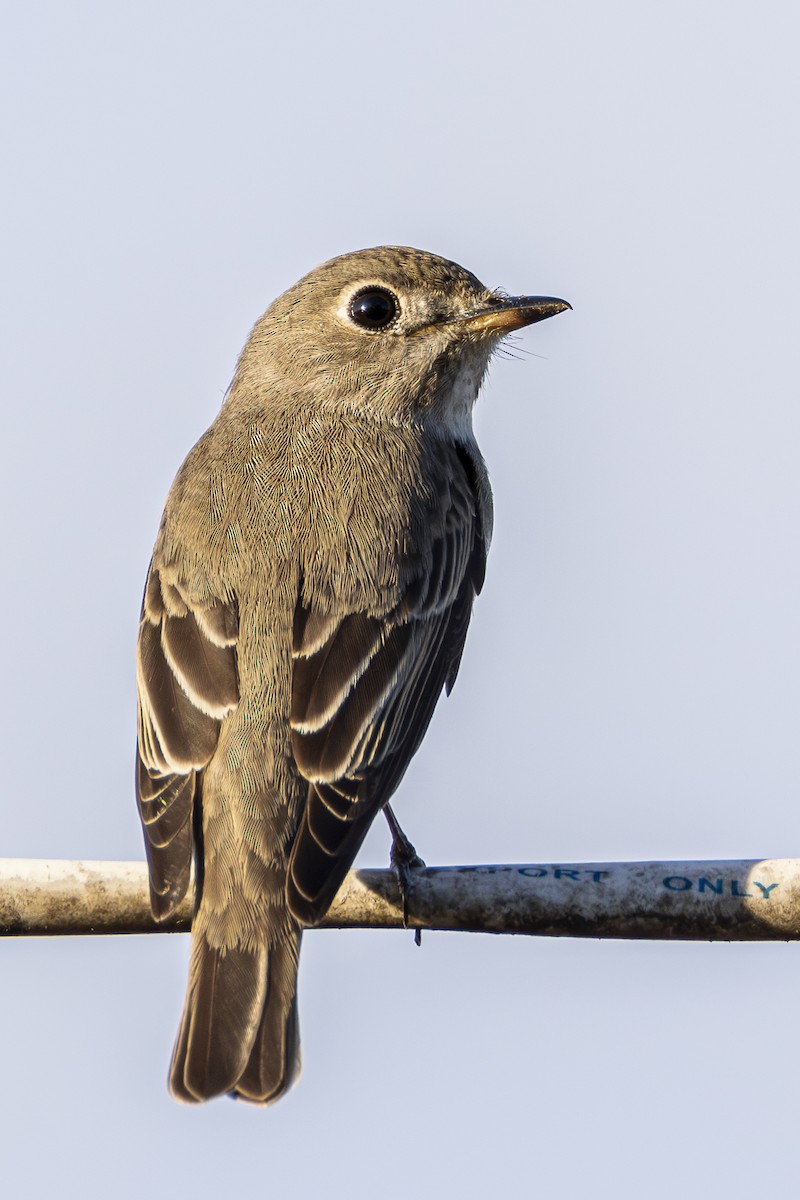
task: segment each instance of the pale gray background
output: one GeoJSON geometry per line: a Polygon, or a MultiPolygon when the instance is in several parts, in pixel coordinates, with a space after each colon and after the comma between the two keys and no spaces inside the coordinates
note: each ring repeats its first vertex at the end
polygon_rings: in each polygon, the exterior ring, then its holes
{"type": "MultiPolygon", "coordinates": [[[[6,3],[2,47],[3,778],[0,855],[136,859],[142,852],[132,793],[134,718],[133,645],[143,580],[166,491],[184,454],[214,416],[251,323],[271,299],[319,260],[376,242],[410,243],[454,257],[490,284],[569,297],[576,310],[521,336],[522,361],[496,360],[476,420],[496,491],[497,531],[460,678],[403,786],[397,808],[429,863],[792,855],[800,849],[798,478],[798,16],[790,3],[306,3],[6,3]]],[[[183,994],[188,940],[176,938],[8,942],[0,947],[0,1185],[7,1194],[123,1197],[249,1195],[306,1197],[510,1194],[613,1197],[794,1193],[800,1116],[800,962],[796,946],[659,945],[428,936],[419,952],[407,935],[309,933],[300,975],[305,1077],[288,1099],[266,1113],[224,1101],[187,1111],[168,1099],[164,1078],[183,994]]],[[[389,839],[378,828],[360,861],[384,863],[389,839]]]]}

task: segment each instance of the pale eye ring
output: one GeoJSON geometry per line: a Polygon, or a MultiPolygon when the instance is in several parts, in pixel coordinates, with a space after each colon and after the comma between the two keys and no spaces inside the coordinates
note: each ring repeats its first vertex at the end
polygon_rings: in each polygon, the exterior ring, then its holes
{"type": "Polygon", "coordinates": [[[387,287],[369,286],[357,292],[350,302],[348,311],[351,320],[365,330],[374,332],[386,329],[397,319],[400,311],[399,303],[395,295],[387,287]]]}

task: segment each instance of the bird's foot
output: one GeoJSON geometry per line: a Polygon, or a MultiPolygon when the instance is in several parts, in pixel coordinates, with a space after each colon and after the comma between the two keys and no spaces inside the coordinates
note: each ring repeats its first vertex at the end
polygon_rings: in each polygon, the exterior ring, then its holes
{"type": "MultiPolygon", "coordinates": [[[[390,855],[390,864],[397,877],[402,899],[404,927],[408,928],[409,920],[409,905],[411,893],[413,889],[413,873],[425,867],[425,862],[417,853],[415,847],[403,832],[390,806],[386,804],[384,811],[392,836],[392,845],[390,855]]],[[[415,929],[415,944],[421,945],[421,929],[415,929]]]]}

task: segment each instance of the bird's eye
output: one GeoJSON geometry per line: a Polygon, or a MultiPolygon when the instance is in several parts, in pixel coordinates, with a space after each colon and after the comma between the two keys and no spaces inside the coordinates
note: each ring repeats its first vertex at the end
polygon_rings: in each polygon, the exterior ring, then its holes
{"type": "Polygon", "coordinates": [[[352,299],[349,309],[349,315],[356,324],[367,330],[374,331],[385,329],[394,321],[399,312],[399,304],[394,294],[385,288],[371,287],[358,292],[352,299]]]}

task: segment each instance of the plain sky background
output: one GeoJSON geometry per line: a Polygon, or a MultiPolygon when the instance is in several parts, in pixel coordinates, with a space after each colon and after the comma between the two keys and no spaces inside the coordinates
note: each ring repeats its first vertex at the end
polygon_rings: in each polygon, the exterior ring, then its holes
{"type": "MultiPolygon", "coordinates": [[[[787,3],[332,3],[4,3],[0,39],[3,581],[1,854],[14,857],[141,858],[132,784],[135,717],[133,650],[143,580],[167,489],[184,455],[216,414],[248,328],[272,298],[322,259],[383,242],[412,244],[458,260],[492,286],[568,297],[575,311],[521,334],[519,361],[497,357],[477,411],[477,431],[496,489],[496,536],[457,688],[439,712],[396,801],[400,816],[428,863],[791,856],[799,851],[800,608],[797,339],[800,328],[797,7],[787,3]]],[[[300,985],[305,1074],[290,1097],[266,1112],[223,1100],[189,1111],[169,1100],[164,1081],[186,982],[186,937],[8,941],[0,947],[0,1187],[7,1196],[385,1196],[549,1194],[619,1198],[794,1193],[800,1162],[800,951],[792,945],[671,945],[427,935],[313,932],[305,938],[300,985]]],[[[358,861],[383,865],[389,836],[378,827],[358,861]]]]}

